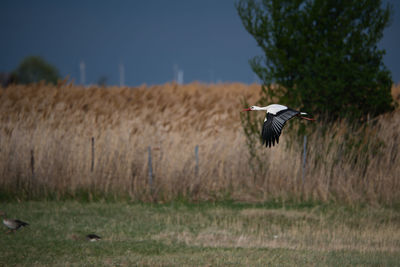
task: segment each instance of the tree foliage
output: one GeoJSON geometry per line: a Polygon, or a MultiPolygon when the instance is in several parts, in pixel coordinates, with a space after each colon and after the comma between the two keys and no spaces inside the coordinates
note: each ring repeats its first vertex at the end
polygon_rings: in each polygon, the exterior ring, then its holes
{"type": "Polygon", "coordinates": [[[378,48],[377,45],[383,35],[383,30],[389,25],[392,8],[388,5],[382,9],[380,0],[265,0],[261,1],[249,0],[241,0],[235,5],[245,28],[255,39],[265,56],[255,57],[250,62],[252,69],[264,83],[263,88],[264,96],[260,101],[265,103],[278,102],[325,118],[331,121],[344,116],[351,119],[363,120],[368,116],[374,116],[389,111],[393,108],[391,93],[392,82],[391,74],[383,63],[384,50],[378,48]]]}
{"type": "Polygon", "coordinates": [[[18,83],[26,84],[38,82],[43,80],[51,83],[56,84],[60,77],[57,68],[53,66],[40,57],[38,56],[29,56],[24,59],[13,73],[16,77],[18,83]]]}

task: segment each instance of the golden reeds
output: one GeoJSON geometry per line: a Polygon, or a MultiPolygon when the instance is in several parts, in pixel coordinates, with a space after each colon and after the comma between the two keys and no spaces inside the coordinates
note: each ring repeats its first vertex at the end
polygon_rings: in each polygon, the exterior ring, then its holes
{"type": "MultiPolygon", "coordinates": [[[[128,196],[134,200],[166,201],[180,197],[196,200],[231,198],[238,200],[263,201],[274,198],[289,199],[310,199],[324,201],[369,202],[398,203],[400,161],[397,155],[399,146],[400,114],[398,110],[371,123],[363,133],[359,133],[344,122],[338,122],[327,130],[323,122],[317,122],[316,130],[308,138],[307,164],[303,182],[301,154],[301,146],[292,142],[286,142],[287,135],[282,135],[280,145],[270,149],[258,145],[257,151],[264,161],[266,173],[254,173],[249,164],[249,155],[239,117],[242,99],[253,104],[259,97],[259,85],[246,85],[238,83],[210,85],[195,83],[184,85],[169,83],[158,86],[142,86],[138,88],[118,87],[83,87],[62,83],[55,86],[41,83],[27,86],[15,85],[0,89],[0,186],[4,192],[28,197],[53,195],[60,197],[77,194],[83,190],[91,195],[96,193],[128,196]],[[152,152],[154,188],[149,188],[147,159],[149,145],[152,152]],[[199,145],[199,174],[195,174],[194,147],[199,145]],[[358,134],[363,136],[362,142],[353,146],[351,137],[358,134]],[[92,158],[92,137],[94,141],[94,158],[92,158]]],[[[398,85],[394,90],[394,97],[398,92],[398,85]]]]}

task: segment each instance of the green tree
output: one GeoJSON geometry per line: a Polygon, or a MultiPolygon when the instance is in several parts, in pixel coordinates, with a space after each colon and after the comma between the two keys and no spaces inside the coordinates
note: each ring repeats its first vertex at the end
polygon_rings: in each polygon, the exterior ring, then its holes
{"type": "Polygon", "coordinates": [[[16,77],[18,83],[27,84],[41,81],[42,80],[55,84],[56,84],[60,77],[57,68],[53,66],[40,57],[38,56],[29,56],[24,59],[13,73],[16,77]]]}
{"type": "Polygon", "coordinates": [[[389,25],[391,14],[391,6],[382,7],[381,0],[265,0],[261,1],[241,0],[236,4],[236,8],[246,30],[254,37],[265,56],[256,57],[250,60],[251,67],[263,82],[263,97],[259,100],[263,104],[278,102],[305,111],[331,121],[344,116],[349,119],[363,120],[368,116],[374,116],[392,110],[393,102],[391,95],[392,80],[391,74],[383,63],[384,50],[378,49],[377,44],[382,37],[384,28],[389,25]]]}

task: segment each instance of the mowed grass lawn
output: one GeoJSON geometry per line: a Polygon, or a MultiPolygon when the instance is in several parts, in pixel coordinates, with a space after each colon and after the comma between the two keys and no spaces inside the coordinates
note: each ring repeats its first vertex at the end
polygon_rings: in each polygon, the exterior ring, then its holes
{"type": "Polygon", "coordinates": [[[61,202],[20,202],[0,203],[0,209],[7,212],[10,217],[28,221],[31,225],[11,234],[6,234],[6,227],[2,226],[0,234],[0,265],[53,266],[57,265],[158,266],[304,266],[316,265],[341,266],[352,265],[369,266],[393,266],[400,265],[400,210],[395,208],[361,207],[353,208],[330,204],[318,205],[289,205],[272,203],[261,205],[226,203],[216,203],[187,204],[181,203],[159,204],[135,204],[124,202],[105,203],[99,202],[83,203],[71,201],[61,202]],[[85,234],[94,233],[104,238],[98,242],[90,242],[85,239],[85,234]]]}

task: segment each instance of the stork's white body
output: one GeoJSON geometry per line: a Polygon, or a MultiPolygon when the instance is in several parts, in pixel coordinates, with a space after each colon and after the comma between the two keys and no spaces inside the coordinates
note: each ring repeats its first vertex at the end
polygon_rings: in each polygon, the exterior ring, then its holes
{"type": "Polygon", "coordinates": [[[267,112],[272,114],[275,115],[277,114],[277,112],[288,109],[289,108],[283,105],[277,104],[271,104],[273,105],[266,106],[265,109],[267,112]]]}
{"type": "Polygon", "coordinates": [[[253,105],[250,109],[250,110],[261,111],[267,111],[267,113],[272,113],[270,114],[276,115],[276,113],[283,110],[287,109],[289,108],[283,105],[277,104],[272,104],[264,107],[254,106],[253,105]]]}

